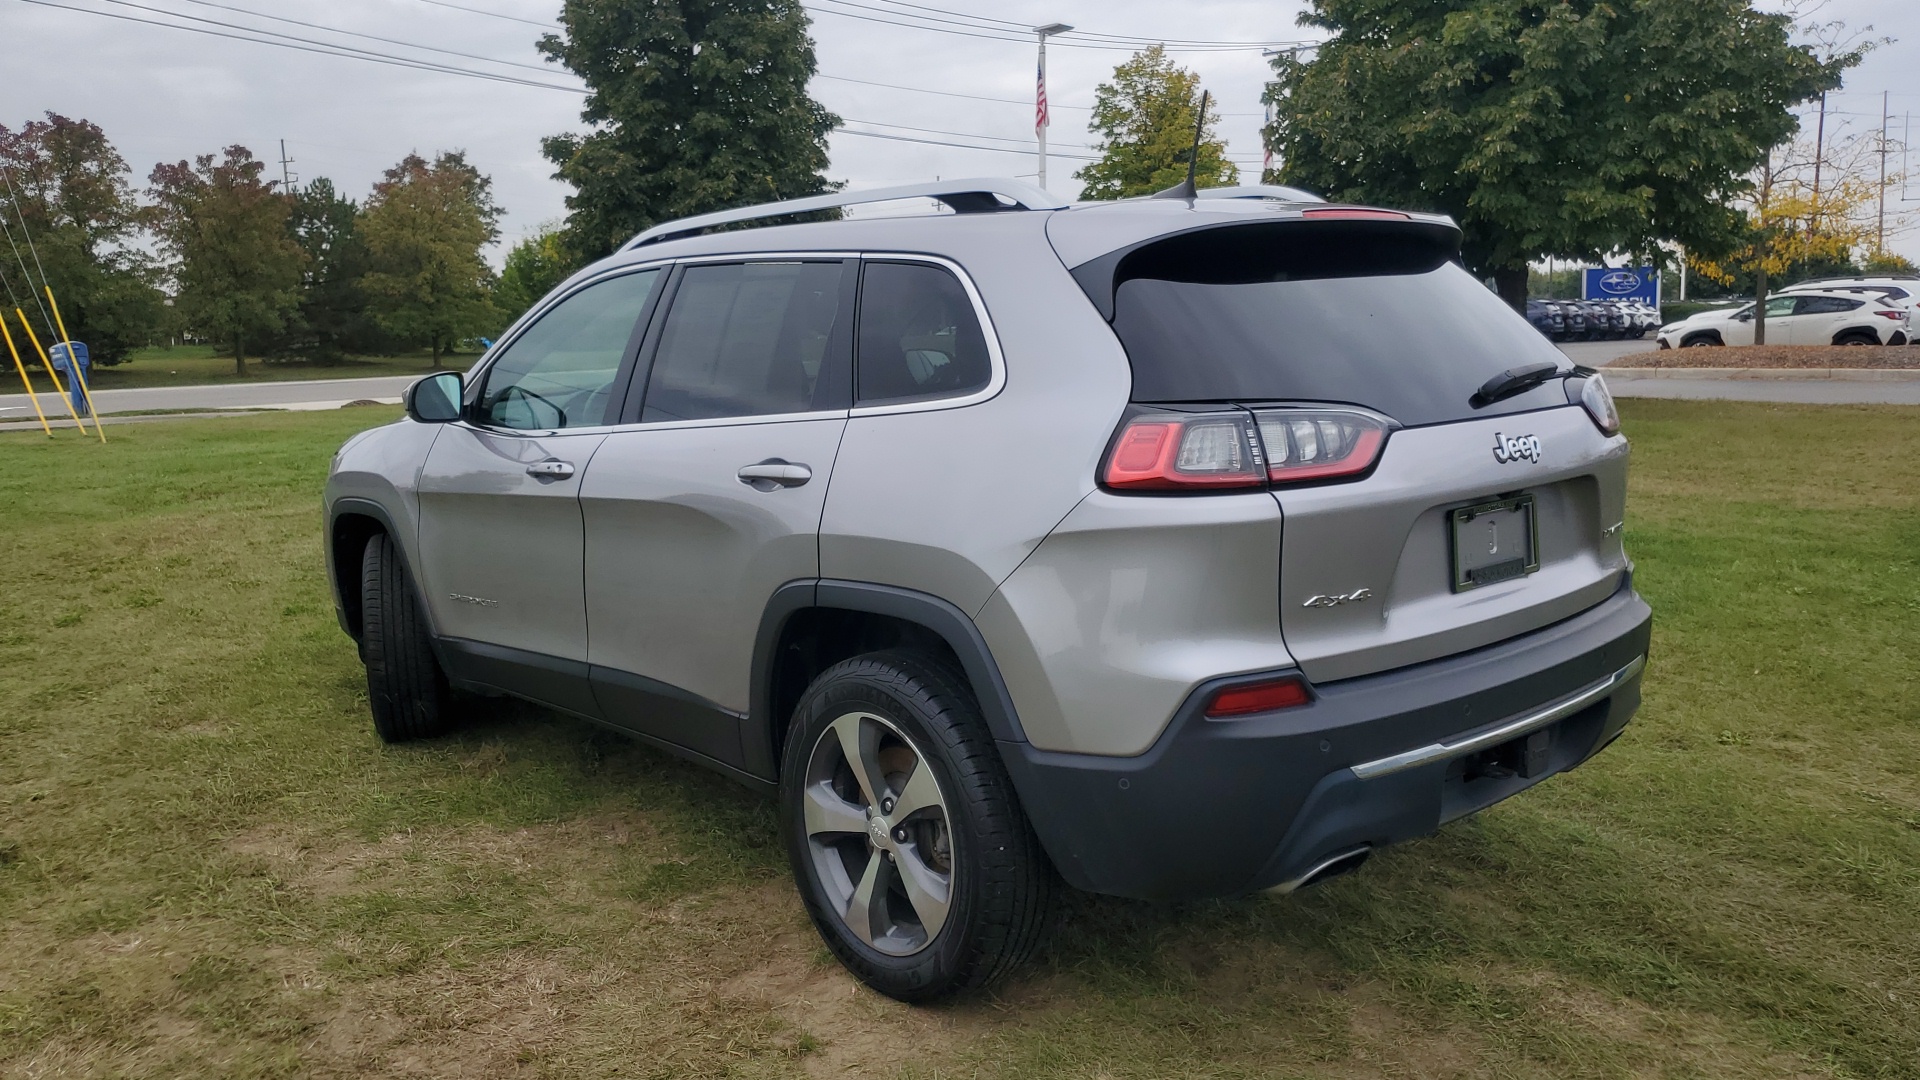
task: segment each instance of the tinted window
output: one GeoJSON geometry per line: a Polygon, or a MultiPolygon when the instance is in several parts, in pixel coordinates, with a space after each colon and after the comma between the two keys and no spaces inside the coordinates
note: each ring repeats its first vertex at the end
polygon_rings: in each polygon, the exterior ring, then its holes
{"type": "Polygon", "coordinates": [[[1854,310],[1861,306],[1864,301],[1832,297],[1802,297],[1796,314],[1832,314],[1854,310]]]}
{"type": "Polygon", "coordinates": [[[1768,300],[1766,307],[1766,317],[1771,318],[1787,317],[1796,313],[1796,298],[1790,297],[1778,297],[1768,300]]]}
{"type": "Polygon", "coordinates": [[[865,266],[861,294],[857,362],[859,402],[866,404],[964,395],[985,388],[991,379],[991,365],[985,337],[968,294],[955,276],[943,268],[923,263],[870,262],[865,266]]]}
{"type": "MultiPolygon", "coordinates": [[[[1541,362],[1569,365],[1568,360],[1524,319],[1466,271],[1414,243],[1389,240],[1379,258],[1369,261],[1369,234],[1353,230],[1344,244],[1326,243],[1324,263],[1344,276],[1316,276],[1322,260],[1223,244],[1219,259],[1194,258],[1190,269],[1149,263],[1116,290],[1114,327],[1131,359],[1136,402],[1319,400],[1365,405],[1412,426],[1566,404],[1563,386],[1555,381],[1475,411],[1468,401],[1487,379],[1509,368],[1541,362]],[[1222,265],[1245,254],[1245,274],[1222,265]]],[[[1284,231],[1264,229],[1267,250],[1290,242],[1284,231]]]]}
{"type": "Polygon", "coordinates": [[[652,366],[641,419],[647,422],[794,413],[847,407],[849,383],[845,336],[834,333],[842,318],[844,268],[840,262],[694,265],[686,269],[672,299],[652,366]]]}
{"type": "Polygon", "coordinates": [[[636,323],[661,272],[650,270],[603,280],[565,298],[513,341],[487,371],[479,405],[482,422],[502,428],[544,430],[605,424],[614,381],[633,339],[636,323]]]}

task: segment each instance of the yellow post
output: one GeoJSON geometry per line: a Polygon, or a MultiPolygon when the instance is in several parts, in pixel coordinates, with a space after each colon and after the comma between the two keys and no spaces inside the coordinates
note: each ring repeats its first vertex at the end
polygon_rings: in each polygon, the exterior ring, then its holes
{"type": "Polygon", "coordinates": [[[73,408],[67,394],[61,390],[60,382],[45,348],[40,344],[34,331],[23,310],[16,306],[16,312],[37,354],[46,368],[53,383],[56,395],[67,407],[71,417],[75,420],[77,426],[84,432],[84,423],[73,408]]]}
{"type": "Polygon", "coordinates": [[[102,443],[106,442],[99,415],[93,404],[79,358],[75,353],[74,345],[64,326],[64,322],[50,285],[46,285],[45,290],[55,318],[58,332],[69,350],[68,357],[73,377],[81,389],[84,401],[95,424],[96,431],[102,443]]]}
{"type": "Polygon", "coordinates": [[[37,394],[31,385],[30,379],[11,334],[4,321],[4,316],[0,313],[0,336],[4,336],[6,344],[20,377],[32,403],[35,412],[46,434],[51,438],[51,430],[45,416],[38,403],[37,394]]]}

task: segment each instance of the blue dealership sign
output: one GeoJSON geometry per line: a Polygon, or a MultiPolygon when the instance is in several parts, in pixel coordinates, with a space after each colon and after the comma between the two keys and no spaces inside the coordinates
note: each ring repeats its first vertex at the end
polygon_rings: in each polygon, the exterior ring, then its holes
{"type": "Polygon", "coordinates": [[[1585,269],[1583,296],[1585,300],[1637,300],[1650,305],[1657,305],[1661,299],[1658,271],[1652,268],[1607,268],[1585,269]]]}

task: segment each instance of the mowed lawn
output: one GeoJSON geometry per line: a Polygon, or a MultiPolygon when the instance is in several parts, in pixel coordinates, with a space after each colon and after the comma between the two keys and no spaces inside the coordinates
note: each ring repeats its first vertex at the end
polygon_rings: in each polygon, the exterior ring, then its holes
{"type": "MultiPolygon", "coordinates": [[[[433,370],[431,354],[423,350],[392,356],[348,357],[335,364],[319,364],[302,361],[265,361],[258,357],[248,357],[245,377],[236,376],[232,356],[217,354],[213,347],[199,344],[137,349],[121,364],[91,369],[89,390],[99,390],[204,385],[236,382],[343,379],[426,374],[433,370]]],[[[440,369],[464,371],[474,363],[476,353],[443,354],[440,369]]],[[[46,371],[37,365],[29,370],[36,389],[44,394],[49,389],[46,371]]],[[[17,375],[8,373],[0,393],[16,393],[21,390],[17,375]]]]}
{"type": "Polygon", "coordinates": [[[1658,619],[1644,710],[1622,740],[1590,765],[1305,894],[1168,908],[1075,895],[1041,959],[990,995],[910,1009],[855,987],[817,943],[788,882],[770,803],[728,782],[579,722],[508,706],[444,741],[388,749],[373,738],[354,649],[335,624],[321,575],[319,487],[334,446],[392,409],[117,427],[104,448],[74,435],[0,434],[0,1076],[169,1076],[1646,1077],[1920,1077],[1920,410],[1633,401],[1625,405],[1637,452],[1627,537],[1658,619]]]}

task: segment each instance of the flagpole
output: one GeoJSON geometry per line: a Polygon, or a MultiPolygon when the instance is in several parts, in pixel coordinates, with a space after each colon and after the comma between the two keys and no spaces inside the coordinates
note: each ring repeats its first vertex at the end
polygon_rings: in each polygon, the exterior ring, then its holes
{"type": "Polygon", "coordinates": [[[1047,154],[1046,131],[1050,123],[1050,112],[1046,90],[1046,40],[1048,36],[1070,31],[1073,27],[1059,22],[1034,28],[1038,38],[1038,66],[1037,70],[1035,127],[1038,153],[1037,185],[1044,190],[1047,185],[1047,154]]]}

